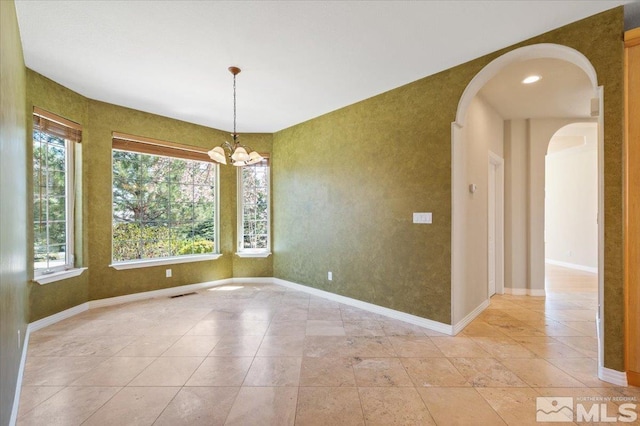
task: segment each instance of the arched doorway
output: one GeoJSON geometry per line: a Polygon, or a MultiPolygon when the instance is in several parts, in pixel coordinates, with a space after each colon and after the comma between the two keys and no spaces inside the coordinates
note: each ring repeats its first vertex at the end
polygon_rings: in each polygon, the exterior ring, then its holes
{"type": "MultiPolygon", "coordinates": [[[[580,118],[589,118],[599,123],[598,144],[599,177],[598,210],[602,212],[602,88],[598,86],[596,73],[592,65],[580,52],[565,46],[550,44],[538,44],[514,50],[492,61],[475,76],[464,91],[459,103],[455,121],[452,125],[452,319],[454,333],[458,332],[489,304],[489,267],[481,260],[489,257],[488,193],[489,177],[486,153],[483,158],[484,175],[479,175],[469,163],[480,157],[470,138],[478,139],[478,132],[469,129],[474,125],[471,113],[480,99],[499,96],[485,93],[499,74],[523,64],[552,62],[578,73],[583,81],[582,104],[583,110],[579,116],[559,113],[545,118],[512,116],[508,121],[504,113],[503,144],[505,163],[505,293],[544,296],[544,159],[551,136],[560,128],[580,118]],[[479,249],[484,245],[487,254],[479,249]]],[[[601,265],[603,257],[603,224],[600,219],[598,234],[598,258],[601,265]]],[[[602,273],[599,277],[599,300],[602,300],[602,273]]],[[[503,95],[505,100],[514,94],[507,89],[503,95]]],[[[598,365],[602,365],[602,350],[600,345],[598,365]]],[[[548,107],[553,110],[554,100],[549,98],[548,107]]],[[[598,337],[602,343],[602,327],[600,323],[598,337]]],[[[495,99],[491,100],[486,104],[495,105],[495,99]]],[[[485,142],[485,147],[491,147],[490,142],[485,142]]],[[[603,313],[599,306],[599,319],[603,313]]]]}

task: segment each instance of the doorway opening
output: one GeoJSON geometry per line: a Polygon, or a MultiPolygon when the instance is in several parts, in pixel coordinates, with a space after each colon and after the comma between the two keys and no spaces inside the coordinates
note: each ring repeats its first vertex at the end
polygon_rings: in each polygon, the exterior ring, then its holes
{"type": "Polygon", "coordinates": [[[578,277],[582,276],[586,279],[577,279],[575,285],[571,286],[571,280],[564,280],[565,290],[597,292],[598,258],[598,153],[597,149],[598,127],[596,122],[579,122],[562,127],[551,138],[545,160],[545,289],[551,286],[557,287],[561,283],[557,279],[562,268],[582,272],[570,275],[578,277]]]}
{"type": "MultiPolygon", "coordinates": [[[[545,296],[545,158],[550,139],[562,127],[578,121],[590,121],[597,124],[597,203],[599,212],[603,207],[603,146],[602,87],[598,86],[595,69],[585,56],[570,47],[552,44],[539,44],[516,49],[492,61],[475,76],[465,90],[458,105],[456,120],[452,125],[452,319],[454,333],[458,332],[489,305],[490,294],[499,292],[498,275],[502,269],[504,294],[545,296]],[[496,184],[497,168],[486,160],[489,150],[504,158],[504,203],[501,211],[504,215],[504,226],[497,225],[496,184]],[[502,268],[497,267],[497,229],[504,231],[504,259],[502,268]],[[524,78],[532,73],[543,77],[537,83],[524,85],[524,78]],[[497,133],[503,143],[497,148],[490,142],[497,133]],[[474,109],[488,113],[471,113],[474,109]]],[[[603,365],[602,301],[603,281],[599,273],[597,303],[598,355],[599,367],[603,365]]],[[[597,263],[602,265],[604,242],[603,223],[599,221],[597,233],[597,263]]]]}

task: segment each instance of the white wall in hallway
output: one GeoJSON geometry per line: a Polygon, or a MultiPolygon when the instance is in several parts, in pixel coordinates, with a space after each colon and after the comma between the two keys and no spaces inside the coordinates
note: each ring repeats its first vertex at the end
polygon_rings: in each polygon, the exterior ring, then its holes
{"type": "Polygon", "coordinates": [[[545,257],[552,261],[565,263],[587,268],[598,268],[598,249],[597,206],[598,201],[597,172],[597,129],[595,125],[588,127],[582,125],[583,135],[578,128],[577,135],[554,136],[551,141],[550,150],[546,157],[545,210],[545,257]],[[569,146],[572,137],[576,141],[580,138],[584,139],[584,144],[552,153],[554,144],[569,146]]]}

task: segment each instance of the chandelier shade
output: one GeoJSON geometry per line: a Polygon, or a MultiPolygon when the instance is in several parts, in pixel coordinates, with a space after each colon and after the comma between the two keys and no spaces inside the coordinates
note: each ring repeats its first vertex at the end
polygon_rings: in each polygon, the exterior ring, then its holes
{"type": "Polygon", "coordinates": [[[247,146],[241,144],[238,140],[238,134],[236,130],[236,76],[242,71],[237,67],[233,66],[228,69],[233,75],[233,133],[231,134],[233,143],[226,141],[220,145],[215,147],[208,152],[209,157],[214,161],[221,164],[230,164],[237,167],[241,167],[247,165],[256,164],[264,159],[261,155],[247,146]]]}

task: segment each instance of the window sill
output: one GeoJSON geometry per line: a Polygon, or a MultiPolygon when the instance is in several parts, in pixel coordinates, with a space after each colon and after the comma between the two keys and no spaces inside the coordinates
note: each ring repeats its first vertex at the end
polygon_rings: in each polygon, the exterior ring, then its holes
{"type": "Polygon", "coordinates": [[[41,285],[48,284],[54,282],[71,278],[76,277],[82,274],[87,268],[83,267],[84,268],[75,268],[67,270],[38,276],[33,278],[33,281],[41,285]]]}
{"type": "Polygon", "coordinates": [[[202,255],[183,256],[175,257],[170,257],[158,259],[154,259],[134,261],[123,262],[110,264],[109,266],[117,270],[123,270],[157,266],[195,262],[213,260],[220,258],[223,254],[204,254],[202,255]]]}
{"type": "Polygon", "coordinates": [[[249,252],[243,251],[245,252],[238,252],[234,253],[239,257],[244,258],[265,258],[271,255],[271,252],[249,252]]]}

